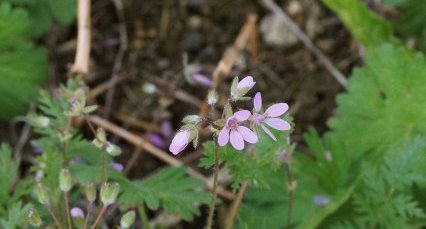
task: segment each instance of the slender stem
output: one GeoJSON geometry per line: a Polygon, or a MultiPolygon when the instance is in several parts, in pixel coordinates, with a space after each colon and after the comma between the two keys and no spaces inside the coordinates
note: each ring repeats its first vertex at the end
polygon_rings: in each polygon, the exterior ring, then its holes
{"type": "Polygon", "coordinates": [[[287,186],[288,200],[287,219],[287,227],[285,228],[290,228],[291,226],[292,209],[293,205],[293,190],[294,192],[293,181],[289,163],[284,163],[285,165],[285,169],[287,177],[287,186]]]}
{"type": "Polygon", "coordinates": [[[63,226],[62,225],[51,209],[49,205],[46,205],[46,208],[49,213],[57,226],[59,229],[63,229],[63,226]]]}
{"type": "Polygon", "coordinates": [[[239,190],[236,198],[233,203],[228,217],[226,223],[225,229],[232,229],[234,225],[234,222],[244,195],[246,191],[248,186],[248,182],[246,180],[241,186],[239,190]]]}
{"type": "Polygon", "coordinates": [[[71,217],[70,214],[69,203],[68,196],[68,192],[64,192],[64,197],[65,207],[67,219],[68,228],[71,229],[72,229],[71,217]]]}
{"type": "Polygon", "coordinates": [[[215,208],[216,199],[217,195],[218,178],[219,170],[219,158],[217,141],[215,139],[214,156],[214,171],[213,186],[211,195],[211,199],[209,211],[207,224],[206,228],[209,229],[211,229],[213,224],[213,220],[215,208]]]}
{"type": "Polygon", "coordinates": [[[91,201],[88,205],[87,210],[87,214],[84,224],[83,229],[86,229],[89,221],[92,208],[92,204],[91,201]]]}
{"type": "Polygon", "coordinates": [[[102,217],[102,216],[106,210],[108,206],[107,205],[103,205],[102,209],[101,210],[96,218],[95,222],[93,224],[90,229],[95,229],[97,225],[102,217]]]}
{"type": "Polygon", "coordinates": [[[144,205],[143,204],[139,206],[139,214],[142,221],[142,225],[143,227],[141,228],[147,229],[151,229],[149,222],[148,217],[146,213],[146,209],[144,205]]]}

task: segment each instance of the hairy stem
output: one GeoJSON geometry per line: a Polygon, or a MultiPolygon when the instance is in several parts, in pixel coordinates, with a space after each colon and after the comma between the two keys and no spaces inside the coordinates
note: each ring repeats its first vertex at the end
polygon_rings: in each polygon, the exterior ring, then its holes
{"type": "Polygon", "coordinates": [[[46,205],[46,208],[49,213],[57,226],[59,229],[63,229],[63,227],[59,220],[58,219],[53,212],[49,205],[46,205]]]}
{"type": "Polygon", "coordinates": [[[67,219],[68,228],[71,229],[72,229],[72,225],[71,221],[70,210],[69,205],[68,192],[64,192],[64,200],[66,213],[67,219]]]}
{"type": "Polygon", "coordinates": [[[208,217],[206,229],[211,229],[213,224],[213,220],[214,216],[215,206],[217,195],[218,178],[219,170],[219,157],[217,141],[215,139],[214,156],[214,171],[213,186],[211,196],[211,200],[210,204],[208,217]]]}
{"type": "Polygon", "coordinates": [[[92,205],[91,201],[88,205],[87,210],[87,214],[84,224],[83,229],[86,229],[91,215],[92,205]]]}
{"type": "Polygon", "coordinates": [[[95,222],[93,224],[90,229],[95,229],[97,225],[102,217],[102,216],[106,210],[107,209],[107,205],[103,205],[102,209],[101,210],[96,218],[95,222]]]}
{"type": "Polygon", "coordinates": [[[293,184],[293,180],[291,172],[289,163],[285,163],[285,169],[287,177],[287,187],[288,199],[287,218],[287,227],[285,228],[291,228],[292,206],[293,208],[293,193],[294,189],[293,184]]]}
{"type": "Polygon", "coordinates": [[[244,195],[246,191],[248,186],[248,182],[246,180],[241,186],[239,190],[236,198],[233,203],[228,217],[226,223],[225,229],[231,229],[233,228],[235,219],[239,209],[241,203],[244,195]]]}

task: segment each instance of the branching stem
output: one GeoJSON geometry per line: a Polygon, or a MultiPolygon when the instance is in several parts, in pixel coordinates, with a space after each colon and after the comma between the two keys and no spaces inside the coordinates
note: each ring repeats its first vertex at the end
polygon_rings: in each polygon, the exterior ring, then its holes
{"type": "Polygon", "coordinates": [[[215,138],[214,157],[214,171],[213,186],[211,196],[211,200],[210,204],[208,217],[206,229],[210,229],[212,228],[214,215],[216,199],[217,195],[218,178],[219,170],[219,158],[218,147],[216,139],[215,138]]]}
{"type": "Polygon", "coordinates": [[[72,229],[72,225],[71,221],[70,210],[69,205],[68,192],[67,192],[62,193],[64,194],[64,200],[66,213],[67,219],[68,228],[71,229],[72,229]]]}
{"type": "Polygon", "coordinates": [[[53,212],[49,205],[46,205],[46,208],[49,213],[57,226],[59,229],[63,229],[63,227],[59,220],[58,219],[53,212]]]}
{"type": "Polygon", "coordinates": [[[102,209],[101,210],[96,218],[95,222],[93,224],[90,229],[95,229],[97,225],[102,217],[102,216],[106,210],[108,206],[109,205],[103,205],[102,209]]]}
{"type": "Polygon", "coordinates": [[[83,229],[86,229],[91,215],[92,205],[91,201],[88,205],[87,210],[87,214],[84,224],[83,229]]]}

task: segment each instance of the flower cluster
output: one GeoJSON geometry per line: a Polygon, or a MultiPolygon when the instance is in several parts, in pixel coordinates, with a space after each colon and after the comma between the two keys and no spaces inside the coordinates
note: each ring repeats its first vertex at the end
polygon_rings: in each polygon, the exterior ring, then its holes
{"type": "Polygon", "coordinates": [[[234,113],[231,104],[232,102],[251,100],[252,98],[246,96],[250,89],[252,89],[256,83],[252,76],[248,76],[239,81],[235,78],[231,87],[230,98],[224,109],[224,116],[225,118],[213,121],[207,118],[194,115],[186,116],[183,121],[184,125],[178,132],[173,139],[170,145],[169,150],[175,155],[184,150],[189,143],[193,142],[195,148],[198,143],[198,125],[206,122],[217,136],[217,142],[219,146],[224,146],[229,143],[237,150],[243,150],[245,147],[245,142],[252,144],[258,143],[259,139],[258,135],[259,127],[270,137],[275,141],[277,140],[273,133],[268,129],[271,128],[282,131],[290,130],[290,124],[281,118],[289,108],[286,103],[279,103],[272,105],[262,112],[262,102],[261,93],[257,92],[253,99],[253,109],[251,113],[248,109],[240,109],[234,113]]]}

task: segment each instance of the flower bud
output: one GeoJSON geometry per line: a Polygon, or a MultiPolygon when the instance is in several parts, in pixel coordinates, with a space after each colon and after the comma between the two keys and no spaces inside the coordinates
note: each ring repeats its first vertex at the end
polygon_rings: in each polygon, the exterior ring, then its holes
{"type": "Polygon", "coordinates": [[[94,183],[90,183],[88,184],[87,184],[85,189],[86,195],[87,200],[92,203],[96,200],[96,185],[94,183]]]}
{"type": "Polygon", "coordinates": [[[117,156],[121,154],[122,153],[121,148],[120,148],[117,146],[111,143],[107,142],[106,147],[106,152],[112,156],[117,156]]]}
{"type": "Polygon", "coordinates": [[[34,208],[30,208],[28,214],[28,220],[30,224],[31,225],[35,227],[40,227],[42,223],[42,221],[40,217],[34,208]]]}
{"type": "Polygon", "coordinates": [[[50,119],[49,118],[45,116],[33,115],[29,115],[28,117],[28,121],[32,126],[44,128],[48,127],[50,123],[50,119]]]}
{"type": "Polygon", "coordinates": [[[208,104],[212,106],[216,104],[218,100],[218,95],[216,91],[217,90],[212,89],[214,90],[209,90],[208,95],[208,104]]]}
{"type": "Polygon", "coordinates": [[[38,199],[38,200],[41,204],[45,205],[49,204],[49,197],[46,189],[40,182],[37,186],[36,191],[38,199]]]}
{"type": "Polygon", "coordinates": [[[106,133],[104,129],[100,128],[97,129],[96,138],[101,142],[106,142],[106,133]]]}
{"type": "Polygon", "coordinates": [[[197,115],[187,115],[189,116],[185,116],[182,121],[182,122],[186,124],[190,124],[194,125],[199,123],[201,121],[201,117],[197,115]]]}
{"type": "Polygon", "coordinates": [[[71,188],[72,184],[72,180],[71,175],[68,169],[62,169],[60,173],[59,179],[60,187],[61,191],[66,192],[68,192],[71,188]]]}
{"type": "Polygon", "coordinates": [[[104,183],[101,188],[100,194],[101,198],[101,202],[102,201],[104,205],[109,205],[115,202],[120,190],[120,185],[117,183],[104,183]]]}
{"type": "Polygon", "coordinates": [[[83,218],[85,217],[84,214],[83,210],[77,207],[75,207],[71,209],[70,214],[71,212],[71,217],[76,218],[83,218]]]}
{"type": "Polygon", "coordinates": [[[135,212],[135,211],[131,210],[122,216],[120,223],[121,228],[123,229],[127,229],[131,227],[135,220],[136,215],[135,212]]]}
{"type": "Polygon", "coordinates": [[[157,91],[157,87],[154,84],[150,83],[144,83],[142,87],[142,91],[147,94],[153,94],[157,91]]]}

